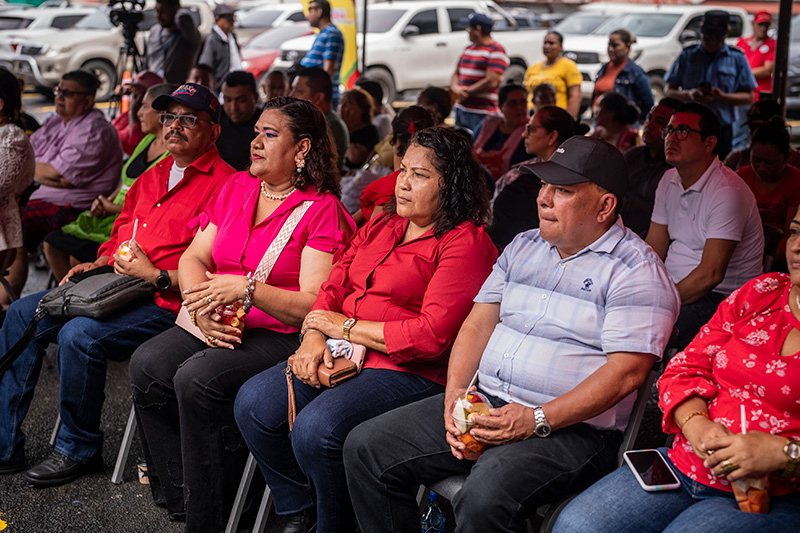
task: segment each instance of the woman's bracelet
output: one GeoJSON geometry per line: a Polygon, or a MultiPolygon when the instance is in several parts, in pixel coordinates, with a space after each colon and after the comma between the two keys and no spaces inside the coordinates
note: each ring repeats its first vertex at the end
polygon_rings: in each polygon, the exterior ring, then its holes
{"type": "Polygon", "coordinates": [[[248,282],[245,291],[245,297],[243,305],[244,314],[248,314],[253,304],[253,297],[255,286],[255,279],[253,278],[252,273],[248,273],[247,278],[248,282]]]}
{"type": "Polygon", "coordinates": [[[327,336],[318,330],[311,328],[302,329],[299,335],[300,343],[302,343],[305,335],[310,331],[314,331],[320,333],[327,341],[327,336]]]}
{"type": "Polygon", "coordinates": [[[707,413],[702,411],[695,411],[690,413],[684,417],[679,425],[680,430],[682,431],[686,424],[694,417],[699,415],[704,417],[710,420],[710,419],[707,413]]]}
{"type": "Polygon", "coordinates": [[[197,327],[197,323],[196,319],[197,315],[197,310],[193,310],[189,312],[190,319],[192,324],[196,327],[197,327]]]}

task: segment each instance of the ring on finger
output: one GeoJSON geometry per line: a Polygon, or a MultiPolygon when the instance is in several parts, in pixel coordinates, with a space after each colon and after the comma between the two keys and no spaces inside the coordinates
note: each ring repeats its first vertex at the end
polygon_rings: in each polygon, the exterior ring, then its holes
{"type": "Polygon", "coordinates": [[[720,468],[719,474],[724,475],[728,474],[740,468],[739,465],[734,462],[728,460],[724,460],[718,465],[720,468]]]}
{"type": "Polygon", "coordinates": [[[206,299],[209,305],[210,304],[212,303],[212,298],[209,296],[207,296],[206,299]]]}

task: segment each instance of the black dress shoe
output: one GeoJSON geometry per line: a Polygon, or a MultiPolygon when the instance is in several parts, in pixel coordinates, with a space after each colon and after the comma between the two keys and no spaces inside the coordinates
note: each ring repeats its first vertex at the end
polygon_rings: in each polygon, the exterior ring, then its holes
{"type": "Polygon", "coordinates": [[[17,473],[22,471],[25,467],[25,463],[24,458],[22,461],[14,463],[4,463],[0,462],[0,475],[8,475],[17,473]]]}
{"type": "Polygon", "coordinates": [[[53,451],[49,457],[33,468],[27,471],[24,475],[26,481],[35,487],[49,487],[62,485],[70,482],[80,477],[85,474],[102,469],[102,459],[99,453],[88,463],[84,464],[73,461],[57,452],[53,451]]]}
{"type": "Polygon", "coordinates": [[[316,530],[316,515],[315,508],[311,510],[308,510],[288,516],[289,519],[284,528],[282,533],[310,533],[316,530]]]}

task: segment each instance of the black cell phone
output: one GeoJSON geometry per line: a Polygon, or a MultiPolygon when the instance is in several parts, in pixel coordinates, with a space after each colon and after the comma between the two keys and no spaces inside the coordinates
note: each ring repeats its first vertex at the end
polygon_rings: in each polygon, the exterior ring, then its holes
{"type": "Polygon", "coordinates": [[[701,82],[699,85],[699,89],[705,94],[709,94],[712,90],[712,86],[710,82],[701,82]]]}
{"type": "Polygon", "coordinates": [[[648,449],[646,450],[626,451],[624,454],[624,459],[633,472],[637,480],[644,490],[649,491],[660,491],[677,489],[681,486],[680,482],[675,474],[659,452],[654,449],[648,449]]]}

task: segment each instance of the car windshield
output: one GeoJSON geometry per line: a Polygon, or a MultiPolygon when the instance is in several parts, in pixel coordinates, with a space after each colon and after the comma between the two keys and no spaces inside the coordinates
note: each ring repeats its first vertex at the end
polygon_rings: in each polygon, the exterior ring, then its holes
{"type": "Polygon", "coordinates": [[[104,8],[88,15],[74,26],[75,29],[96,30],[107,30],[113,27],[109,19],[108,13],[104,8]]]}
{"type": "Polygon", "coordinates": [[[278,10],[264,10],[254,9],[247,12],[245,16],[241,19],[237,18],[237,27],[242,28],[247,28],[270,27],[282,12],[278,10]]]}
{"type": "Polygon", "coordinates": [[[22,29],[27,27],[32,23],[32,19],[25,18],[19,17],[12,17],[0,17],[0,30],[9,30],[22,29]]]}
{"type": "MultiPolygon", "coordinates": [[[[367,29],[368,33],[384,33],[390,30],[406,11],[397,9],[375,9],[368,12],[367,17],[367,29]]],[[[363,28],[363,16],[360,11],[358,14],[358,26],[360,32],[363,28]]]]}
{"type": "Polygon", "coordinates": [[[305,35],[311,31],[310,25],[306,24],[296,24],[298,25],[282,26],[270,29],[261,33],[254,37],[246,44],[245,48],[254,48],[270,50],[278,50],[284,41],[305,35]]]}
{"type": "Polygon", "coordinates": [[[564,19],[552,29],[564,35],[585,35],[591,33],[604,22],[610,18],[610,16],[602,13],[574,13],[564,19]]]}
{"type": "Polygon", "coordinates": [[[605,35],[610,33],[619,29],[623,29],[627,30],[636,37],[664,37],[670,32],[680,18],[679,14],[647,13],[632,13],[612,18],[605,22],[596,29],[594,33],[600,35],[605,35]]]}

